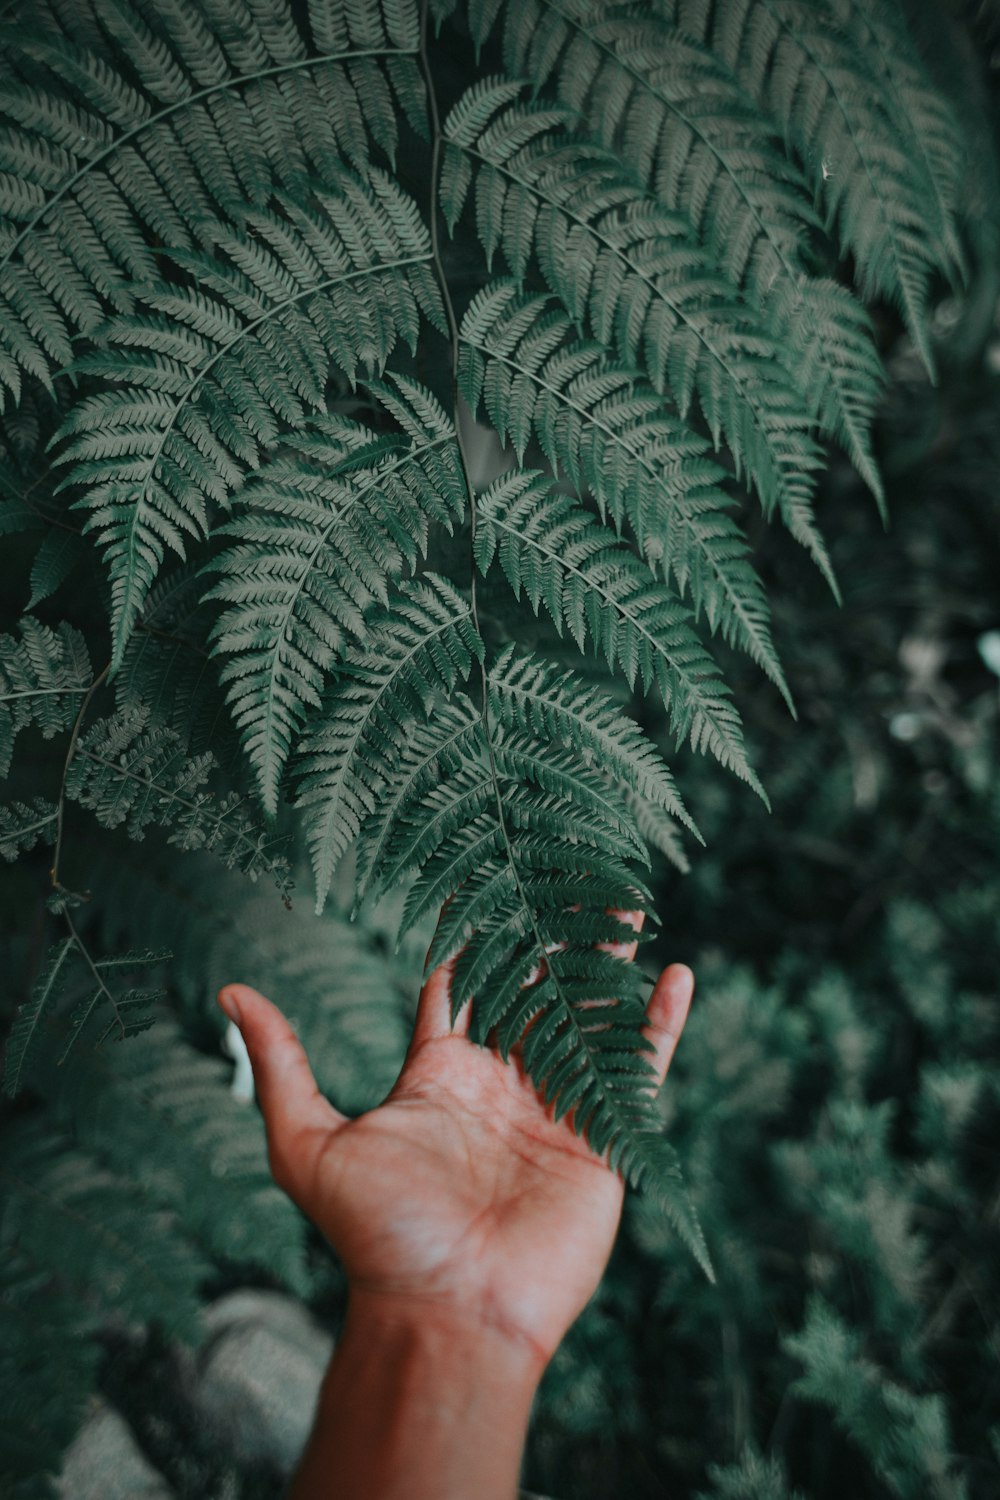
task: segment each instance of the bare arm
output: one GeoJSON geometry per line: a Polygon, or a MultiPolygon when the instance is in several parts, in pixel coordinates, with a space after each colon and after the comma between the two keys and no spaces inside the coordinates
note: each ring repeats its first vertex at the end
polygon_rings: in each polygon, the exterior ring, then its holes
{"type": "MultiPolygon", "coordinates": [[[[566,1120],[554,1123],[516,1057],[511,1064],[468,1040],[468,1009],[450,1027],[449,965],[432,972],[421,994],[414,1034],[401,1075],[384,1105],[354,1120],[345,1120],[318,1091],[303,1050],[281,1012],[246,985],[227,986],[219,1001],[242,1030],[254,1069],[275,1179],[315,1222],[341,1256],[350,1282],[347,1318],[322,1390],[315,1427],[291,1495],[297,1500],[513,1500],[532,1399],[547,1362],[600,1281],[617,1230],[623,1197],[622,1181],[576,1137],[566,1120]]],[[[686,1017],[694,981],[689,969],[673,964],[661,974],[647,1008],[646,1033],[656,1046],[655,1067],[661,1084],[686,1017]]],[[[622,957],[632,957],[635,943],[617,945],[622,957]]]]}

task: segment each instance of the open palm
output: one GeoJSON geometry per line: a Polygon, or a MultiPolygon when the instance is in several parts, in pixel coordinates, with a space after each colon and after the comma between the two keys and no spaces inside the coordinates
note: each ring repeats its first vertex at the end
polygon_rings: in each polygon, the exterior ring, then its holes
{"type": "MultiPolygon", "coordinates": [[[[240,1026],[253,1064],[275,1179],[328,1238],[345,1264],[353,1294],[411,1304],[416,1299],[470,1315],[530,1344],[544,1362],[592,1294],[610,1253],[621,1211],[623,1184],[564,1121],[554,1122],[516,1056],[506,1065],[495,1051],[468,1040],[468,1007],[450,1026],[450,965],[433,971],[421,993],[413,1036],[400,1076],[384,1104],[350,1121],[319,1093],[303,1050],[283,1015],[257,992],[243,985],[227,985],[219,1000],[240,1026]]],[[[687,968],[673,964],[661,975],[647,1008],[646,1032],[656,1049],[654,1065],[662,1082],[686,1016],[694,980],[687,968]]],[[[641,914],[622,915],[637,928],[641,914]]],[[[616,950],[631,958],[635,943],[616,950]]]]}

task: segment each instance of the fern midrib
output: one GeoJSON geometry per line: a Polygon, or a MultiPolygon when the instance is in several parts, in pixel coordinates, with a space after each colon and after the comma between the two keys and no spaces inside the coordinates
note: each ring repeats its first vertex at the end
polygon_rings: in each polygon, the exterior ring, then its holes
{"type": "Polygon", "coordinates": [[[150,506],[149,491],[166,445],[181,413],[189,404],[198,388],[220,359],[230,354],[235,346],[260,326],[278,316],[289,307],[335,286],[365,276],[372,276],[411,265],[428,263],[429,256],[413,256],[358,269],[343,276],[327,278],[268,308],[266,312],[243,328],[231,340],[216,351],[193,379],[174,408],[148,464],[147,474],[131,508],[127,547],[123,553],[128,562],[124,570],[130,582],[136,575],[135,554],[137,535],[143,525],[142,514],[150,506]]]}
{"type": "Polygon", "coordinates": [[[150,116],[119,136],[95,156],[87,161],[52,194],[16,237],[7,253],[0,261],[0,275],[4,271],[25,240],[61,200],[87,175],[98,168],[111,156],[148,128],[161,123],[176,113],[190,108],[208,97],[279,75],[356,58],[391,56],[415,56],[415,49],[385,48],[326,54],[318,58],[301,59],[231,78],[196,92],[150,116]]]}
{"type": "MultiPolygon", "coordinates": [[[[58,819],[58,812],[54,809],[52,812],[38,818],[32,823],[20,825],[16,831],[16,837],[21,838],[27,835],[35,833],[58,819]]],[[[2,830],[0,830],[0,841],[2,841],[2,830]]]]}
{"type": "MultiPolygon", "coordinates": [[[[527,190],[555,211],[582,228],[628,268],[630,273],[649,287],[652,295],[671,309],[677,319],[695,338],[699,346],[721,370],[724,376],[737,390],[754,416],[755,426],[766,447],[774,472],[774,480],[779,493],[785,494],[787,458],[778,447],[775,452],[776,435],[772,434],[766,420],[766,411],[755,398],[754,388],[728,364],[722,352],[713,346],[682,306],[670,296],[659,278],[650,275],[595,225],[547,195],[534,184],[503,165],[498,165],[473,147],[463,144],[458,148],[477,159],[484,165],[527,190]]],[[[636,179],[631,185],[644,196],[649,196],[636,179]]],[[[804,433],[807,426],[803,415],[802,427],[804,433]]],[[[788,495],[789,502],[794,501],[794,495],[788,495]]]]}
{"type": "MultiPolygon", "coordinates": [[[[758,664],[766,666],[774,654],[770,639],[759,640],[757,624],[745,613],[742,599],[733,590],[725,573],[720,568],[712,550],[695,525],[695,518],[684,514],[685,496],[668,496],[668,501],[675,509],[677,518],[715,577],[720,590],[728,598],[732,611],[740,620],[748,639],[756,643],[758,664]]],[[[585,425],[593,426],[604,433],[613,443],[640,463],[658,486],[661,482],[661,475],[640,449],[635,448],[618,432],[535,372],[525,370],[506,356],[487,349],[490,359],[504,364],[520,377],[525,375],[557,400],[576,412],[585,425]]],[[[777,679],[769,669],[768,673],[780,688],[784,683],[779,671],[777,679]]],[[[471,348],[482,349],[471,340],[462,339],[471,348]]]]}
{"type": "MultiPolygon", "coordinates": [[[[429,18],[429,0],[421,0],[420,33],[420,65],[427,91],[432,133],[429,215],[434,268],[442,295],[451,342],[451,379],[454,410],[457,414],[459,393],[458,370],[460,343],[459,327],[441,254],[439,222],[440,213],[439,194],[442,143],[444,138],[427,46],[429,18]]],[[[519,898],[528,913],[537,948],[544,960],[545,945],[541,938],[534,910],[527,904],[516,866],[506,822],[489,718],[489,682],[485,656],[480,662],[481,691],[480,718],[486,747],[499,827],[517,887],[519,898]]],[[[472,623],[482,639],[478,611],[477,582],[478,571],[475,559],[478,512],[476,489],[472,481],[461,428],[457,420],[453,418],[466,491],[470,506],[470,583],[472,623]]]]}
{"type": "MultiPolygon", "coordinates": [[[[580,20],[570,15],[552,0],[542,0],[545,5],[556,12],[609,57],[620,68],[634,79],[644,91],[656,99],[697,138],[715,159],[727,179],[733,183],[757,226],[759,235],[767,239],[786,275],[793,281],[798,279],[798,270],[788,261],[779,239],[760,213],[746,189],[742,176],[728,165],[723,155],[706,134],[697,120],[684,114],[678,105],[671,100],[580,20]]],[[[734,88],[739,89],[739,83],[733,78],[734,88]]]]}

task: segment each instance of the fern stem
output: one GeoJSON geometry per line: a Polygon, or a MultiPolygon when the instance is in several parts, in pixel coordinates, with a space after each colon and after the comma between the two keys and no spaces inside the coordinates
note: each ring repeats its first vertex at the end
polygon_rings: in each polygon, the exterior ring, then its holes
{"type": "MultiPolygon", "coordinates": [[[[101,1037],[102,1043],[115,1023],[119,1027],[123,1040],[127,1034],[127,1028],[122,1018],[120,1009],[114,996],[105,982],[86,945],[81,938],[71,917],[69,911],[65,910],[62,915],[78,952],[89,969],[98,988],[98,995],[103,997],[110,1005],[114,1013],[114,1020],[101,1037]]],[[[58,1061],[59,1066],[64,1063],[75,1040],[92,1011],[98,997],[95,996],[86,1016],[79,1026],[75,1025],[69,1041],[58,1061]]]]}
{"type": "MultiPolygon", "coordinates": [[[[457,444],[470,508],[470,599],[472,620],[480,637],[475,552],[477,517],[477,499],[458,416],[459,389],[458,378],[460,347],[459,327],[441,255],[439,222],[440,216],[438,188],[443,135],[433,78],[427,48],[429,0],[422,0],[419,60],[427,91],[432,133],[432,153],[429,209],[433,264],[442,295],[451,341],[451,380],[457,444]]],[[[500,833],[520,904],[528,916],[534,944],[543,973],[546,966],[565,1017],[576,1033],[583,1053],[594,1067],[586,1037],[575,1010],[563,990],[558,972],[547,964],[547,949],[539,927],[535,908],[526,896],[507,824],[490,723],[488,674],[485,653],[480,663],[481,695],[480,715],[500,833]]],[[[633,1135],[623,1120],[622,1133],[628,1139],[633,1135]]]]}
{"type": "MultiPolygon", "coordinates": [[[[427,93],[432,135],[429,205],[432,258],[444,305],[451,344],[451,385],[455,429],[464,483],[469,503],[470,525],[470,601],[472,620],[477,632],[481,636],[478,607],[475,550],[477,526],[477,499],[459,419],[459,397],[458,372],[460,352],[459,326],[441,254],[439,188],[441,150],[444,137],[427,47],[429,0],[422,0],[421,9],[419,62],[427,93]]],[[[488,676],[485,655],[480,662],[481,695],[480,715],[499,827],[519,899],[530,919],[534,940],[543,964],[546,952],[534,909],[525,896],[506,820],[490,725],[488,676]]],[[[553,981],[567,1014],[573,1016],[572,1009],[562,994],[557,975],[552,974],[553,981]]]]}
{"type": "Polygon", "coordinates": [[[61,782],[57,801],[56,824],[56,835],[53,851],[53,860],[50,872],[50,879],[53,889],[58,891],[62,888],[59,879],[59,870],[63,839],[64,818],[66,799],[66,779],[86,714],[93,698],[108,677],[111,667],[110,661],[95,678],[87,690],[72,728],[63,767],[61,782]]]}
{"type": "Polygon", "coordinates": [[[105,149],[89,159],[48,198],[13,241],[9,250],[0,262],[0,275],[4,271],[25,240],[59,202],[71,192],[78,182],[146,129],[159,124],[178,112],[188,109],[209,97],[269,78],[344,60],[389,56],[413,56],[412,49],[380,48],[330,54],[279,64],[252,74],[240,75],[196,92],[152,115],[116,138],[105,149]]]}

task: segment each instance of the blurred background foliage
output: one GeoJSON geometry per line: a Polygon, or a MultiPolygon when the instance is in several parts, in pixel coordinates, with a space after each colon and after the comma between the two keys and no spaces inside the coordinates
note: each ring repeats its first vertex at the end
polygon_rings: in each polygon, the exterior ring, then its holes
{"type": "MultiPolygon", "coordinates": [[[[995,320],[1000,258],[992,184],[970,173],[982,196],[980,279],[962,306],[939,309],[940,383],[932,389],[890,321],[882,331],[891,380],[878,437],[892,525],[887,534],[849,466],[834,459],[817,509],[846,597],[838,608],[801,552],[776,528],[754,537],[798,721],[747,662],[728,660],[754,761],[774,810],[694,756],[674,756],[677,775],[707,842],[684,875],[664,861],[656,874],[663,930],[643,961],[685,960],[696,968],[699,992],[664,1098],[665,1123],[682,1158],[718,1273],[713,1287],[639,1200],[629,1202],[623,1231],[603,1286],[553,1362],[537,1401],[524,1482],[564,1500],[702,1495],[716,1500],[987,1499],[1000,1493],[1000,1022],[998,1010],[1000,621],[1000,347],[995,320]]],[[[277,1493],[290,1460],[287,1443],[254,1448],[206,1404],[204,1376],[219,1334],[210,1310],[238,1290],[280,1291],[305,1305],[313,1328],[335,1334],[345,1291],[336,1264],[267,1180],[263,1135],[211,1000],[220,982],[243,977],[272,995],[296,1021],[323,1085],[343,1108],[364,1109],[384,1094],[401,1059],[423,955],[420,941],[394,952],[390,911],[351,925],[343,909],[320,920],[194,855],[179,861],[152,832],[142,845],[101,835],[102,870],[83,819],[66,842],[102,899],[79,913],[96,954],[142,954],[121,985],[162,986],[163,1020],[122,1047],[80,1048],[61,1069],[43,1047],[24,1095],[5,1108],[2,1180],[7,1225],[25,1251],[0,1265],[3,1493],[39,1496],[88,1413],[113,1411],[145,1474],[143,1492],[247,1500],[277,1493]]],[[[4,1030],[44,960],[45,851],[0,871],[5,950],[4,1030]]],[[[58,614],[83,618],[93,589],[84,563],[62,585],[58,614]]],[[[636,711],[667,749],[666,729],[649,703],[636,711]]],[[[16,537],[6,544],[11,576],[28,576],[16,537]]],[[[1000,19],[983,6],[985,60],[1000,19]]],[[[320,1367],[323,1342],[291,1341],[320,1367]]],[[[6,630],[26,601],[4,598],[6,630]]],[[[48,746],[39,738],[34,762],[42,783],[48,746]]]]}

